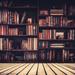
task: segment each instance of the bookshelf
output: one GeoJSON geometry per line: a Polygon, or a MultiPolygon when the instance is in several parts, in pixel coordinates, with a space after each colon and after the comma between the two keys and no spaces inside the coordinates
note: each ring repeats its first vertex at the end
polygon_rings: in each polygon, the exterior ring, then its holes
{"type": "Polygon", "coordinates": [[[36,0],[38,1],[32,0],[28,0],[24,1],[18,0],[7,0],[3,1],[0,1],[0,62],[35,62],[75,62],[75,22],[74,17],[75,19],[74,12],[75,11],[72,11],[74,8],[73,2],[69,3],[71,2],[61,1],[57,0],[56,2],[53,0],[51,5],[51,2],[47,0],[46,4],[44,4],[45,0],[44,2],[41,0],[42,1],[36,0]],[[60,2],[60,4],[58,3],[60,2]]]}
{"type": "Polygon", "coordinates": [[[53,9],[52,6],[45,8],[43,8],[45,5],[42,7],[40,7],[39,12],[39,46],[38,44],[39,48],[39,52],[40,54],[41,52],[39,61],[46,62],[75,62],[74,60],[75,56],[74,46],[75,46],[74,42],[75,40],[75,27],[74,23],[75,25],[74,21],[75,23],[74,17],[75,19],[74,12],[74,4],[72,7],[73,2],[70,1],[66,2],[66,6],[65,3],[63,5],[63,1],[62,3],[58,0],[59,2],[54,3],[56,2],[52,3],[54,4],[53,9]],[[60,7],[57,5],[58,4],[61,6],[60,7]],[[60,5],[59,3],[60,3],[62,4],[60,5]],[[62,6],[64,5],[64,7],[62,6]],[[71,55],[72,53],[72,57],[71,55]]]}
{"type": "Polygon", "coordinates": [[[37,59],[37,44],[38,40],[37,42],[38,39],[37,36],[38,38],[37,33],[38,35],[37,30],[37,4],[35,0],[33,1],[29,0],[31,1],[22,1],[18,0],[14,1],[15,0],[11,1],[5,0],[6,1],[1,1],[0,4],[1,2],[0,11],[0,61],[3,62],[29,62],[33,61],[37,59]]]}

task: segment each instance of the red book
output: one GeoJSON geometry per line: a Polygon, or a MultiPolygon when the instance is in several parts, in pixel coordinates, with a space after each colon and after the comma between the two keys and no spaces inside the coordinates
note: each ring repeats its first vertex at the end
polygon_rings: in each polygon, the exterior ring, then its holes
{"type": "Polygon", "coordinates": [[[0,29],[0,35],[7,35],[7,27],[6,26],[2,26],[1,24],[0,29]]]}

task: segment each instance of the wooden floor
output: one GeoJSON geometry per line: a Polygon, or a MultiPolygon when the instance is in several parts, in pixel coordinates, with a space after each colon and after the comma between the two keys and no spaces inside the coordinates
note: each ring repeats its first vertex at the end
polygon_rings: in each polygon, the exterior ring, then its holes
{"type": "Polygon", "coordinates": [[[61,64],[55,63],[38,63],[40,64],[36,63],[3,63],[5,64],[1,63],[0,64],[0,75],[75,75],[75,63],[70,64],[72,63],[62,63],[64,64],[60,63],[61,64]]]}

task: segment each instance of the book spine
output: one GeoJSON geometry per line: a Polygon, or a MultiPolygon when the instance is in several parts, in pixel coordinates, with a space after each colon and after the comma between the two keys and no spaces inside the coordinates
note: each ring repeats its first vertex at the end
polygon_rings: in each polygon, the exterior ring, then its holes
{"type": "Polygon", "coordinates": [[[2,12],[0,10],[0,25],[2,22],[2,12]]]}
{"type": "Polygon", "coordinates": [[[33,50],[37,50],[37,38],[34,38],[34,46],[33,44],[34,48],[33,50]]]}
{"type": "Polygon", "coordinates": [[[2,40],[4,39],[0,38],[0,50],[4,49],[3,48],[3,44],[2,40]]]}

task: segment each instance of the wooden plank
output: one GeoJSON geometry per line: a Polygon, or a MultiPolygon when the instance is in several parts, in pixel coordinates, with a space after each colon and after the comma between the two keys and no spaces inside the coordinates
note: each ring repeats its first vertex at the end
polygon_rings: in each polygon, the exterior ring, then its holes
{"type": "Polygon", "coordinates": [[[40,62],[39,64],[38,71],[38,75],[46,75],[42,64],[40,62]]]}
{"type": "MultiPolygon", "coordinates": [[[[64,64],[64,66],[68,67],[69,68],[75,71],[75,64],[64,64]]],[[[63,65],[63,64],[62,64],[63,65]]]]}
{"type": "Polygon", "coordinates": [[[60,66],[72,73],[74,73],[74,75],[75,75],[75,70],[73,70],[63,65],[58,64],[60,65],[60,66]]]}
{"type": "Polygon", "coordinates": [[[4,72],[17,66],[18,66],[18,64],[16,65],[12,65],[14,66],[7,67],[1,70],[0,71],[0,75],[3,71],[4,72]]]}
{"type": "Polygon", "coordinates": [[[5,71],[2,73],[0,74],[8,74],[13,71],[21,67],[22,66],[24,65],[22,64],[18,65],[17,66],[5,71]]]}
{"type": "Polygon", "coordinates": [[[33,68],[32,68],[28,74],[29,75],[36,75],[38,64],[34,64],[33,68]]]}
{"type": "Polygon", "coordinates": [[[65,75],[65,74],[55,67],[51,64],[48,64],[55,72],[57,75],[65,75]]]}
{"type": "Polygon", "coordinates": [[[55,75],[55,73],[49,68],[47,64],[43,64],[45,68],[47,75],[55,75]]]}
{"type": "Polygon", "coordinates": [[[75,63],[60,63],[60,65],[68,65],[74,67],[75,67],[75,63]]]}
{"type": "Polygon", "coordinates": [[[58,64],[52,64],[54,65],[61,70],[68,75],[73,75],[73,74],[60,66],[56,65],[58,64]]]}
{"type": "Polygon", "coordinates": [[[33,65],[34,64],[30,64],[30,65],[26,67],[23,71],[22,71],[17,75],[26,75],[33,65]]]}
{"type": "Polygon", "coordinates": [[[14,71],[9,74],[10,75],[16,75],[21,71],[24,69],[25,69],[26,66],[28,66],[28,64],[24,64],[24,65],[14,71]]]}
{"type": "Polygon", "coordinates": [[[15,65],[13,64],[10,65],[9,63],[0,63],[0,70],[13,66],[15,65]]]}
{"type": "Polygon", "coordinates": [[[34,66],[32,62],[32,64],[26,63],[22,63],[24,64],[20,63],[16,64],[18,63],[0,63],[0,75],[7,75],[5,74],[14,75],[36,75],[37,72],[37,75],[42,75],[40,74],[45,75],[75,75],[75,64],[71,63],[73,64],[68,63],[70,64],[66,63],[63,63],[57,64],[58,63],[54,64],[56,63],[52,64],[48,63],[48,66],[45,62],[44,64],[40,63],[39,64],[35,63],[34,66]],[[30,65],[27,65],[28,64],[30,65]],[[38,66],[38,65],[39,65],[40,66],[38,66]],[[68,68],[68,66],[69,66],[69,67],[68,68]],[[38,71],[37,69],[38,68],[38,71]],[[73,69],[72,70],[72,68],[73,68],[73,69]]]}

